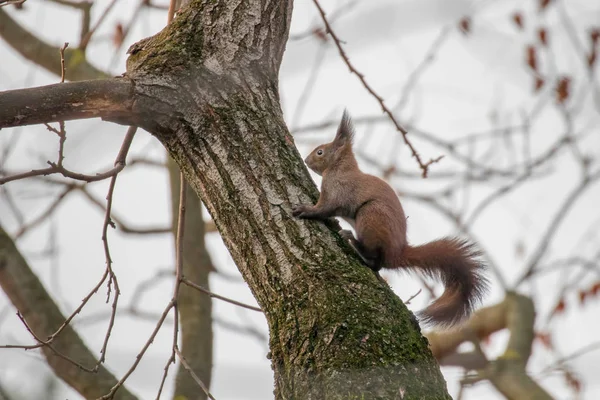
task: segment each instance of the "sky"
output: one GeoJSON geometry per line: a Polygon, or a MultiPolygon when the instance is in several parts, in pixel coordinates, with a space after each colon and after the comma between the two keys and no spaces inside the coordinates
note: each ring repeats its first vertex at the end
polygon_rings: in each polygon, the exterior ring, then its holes
{"type": "MultiPolygon", "coordinates": [[[[353,64],[392,107],[404,96],[410,78],[434,43],[442,43],[397,116],[411,125],[449,140],[492,128],[494,117],[502,127],[519,123],[523,110],[532,110],[540,99],[532,93],[532,76],[524,66],[524,49],[541,23],[552,28],[555,65],[543,65],[549,75],[586,73],[556,12],[538,16],[537,1],[404,0],[346,1],[322,0],[322,4],[330,13],[343,9],[333,26],[353,64]],[[523,13],[526,22],[524,31],[517,34],[511,16],[516,9],[523,13]],[[466,15],[472,16],[471,34],[465,35],[457,29],[458,21],[466,15]]],[[[330,41],[323,45],[312,37],[296,38],[320,25],[313,3],[307,0],[296,0],[290,36],[280,73],[282,107],[290,130],[339,117],[345,107],[355,119],[381,114],[379,106],[349,71],[330,41]]],[[[100,237],[104,215],[75,193],[61,205],[49,222],[21,238],[17,244],[65,313],[71,312],[104,272],[104,255],[100,237]],[[39,255],[52,239],[58,244],[59,256],[53,261],[39,255]]],[[[561,155],[551,171],[488,208],[473,224],[472,232],[508,283],[515,280],[568,191],[577,184],[579,168],[568,153],[561,155]],[[524,257],[516,253],[515,246],[523,247],[524,257]]],[[[212,392],[218,400],[272,399],[273,382],[266,341],[215,325],[214,364],[212,392]]],[[[565,280],[573,280],[574,271],[544,275],[542,279],[518,289],[535,297],[539,316],[536,327],[553,331],[560,354],[567,355],[599,338],[598,300],[548,322],[548,317],[565,280]]],[[[119,176],[114,200],[115,213],[134,226],[166,226],[170,223],[168,177],[163,170],[133,166],[119,176]]],[[[171,236],[131,237],[112,230],[110,234],[111,251],[122,292],[120,304],[128,304],[140,280],[151,279],[159,270],[172,268],[174,256],[171,236]]],[[[91,172],[111,166],[123,136],[124,128],[97,120],[68,122],[67,165],[73,170],[91,172]]],[[[136,2],[119,1],[87,51],[92,64],[117,76],[124,72],[127,46],[160,30],[167,20],[164,11],[145,11],[115,60],[109,33],[117,21],[127,22],[136,2]]],[[[597,252],[600,189],[595,185],[570,212],[548,250],[548,260],[597,252]]],[[[24,11],[10,14],[49,43],[78,42],[78,15],[48,2],[29,0],[24,11]]],[[[14,171],[38,167],[56,155],[57,141],[42,125],[0,131],[0,146],[18,136],[18,144],[5,162],[14,171]]],[[[107,365],[118,377],[128,369],[154,327],[154,320],[146,321],[119,316],[108,350],[107,365]]],[[[35,385],[26,384],[32,375],[44,377],[50,373],[38,353],[0,349],[0,381],[4,387],[24,393],[25,398],[40,398],[35,385]]],[[[400,139],[388,123],[373,127],[357,124],[357,142],[360,152],[413,172],[417,170],[405,147],[394,144],[400,139]]],[[[126,385],[141,398],[153,398],[170,350],[171,330],[165,326],[126,385]]],[[[0,40],[0,91],[56,83],[58,78],[27,62],[0,40]]],[[[419,202],[402,198],[409,221],[409,240],[418,244],[457,231],[446,217],[419,202]]],[[[542,372],[557,357],[535,344],[528,371],[558,399],[574,398],[561,375],[542,372]]],[[[89,322],[109,309],[100,293],[84,310],[74,326],[96,354],[102,345],[107,321],[89,322]]],[[[23,181],[9,184],[27,218],[33,218],[47,207],[55,190],[23,181]]],[[[533,129],[531,153],[543,154],[564,129],[555,109],[550,107],[542,111],[533,129]]],[[[254,327],[266,338],[267,330],[263,316],[214,300],[212,313],[222,321],[254,327]]],[[[29,337],[4,296],[0,292],[0,343],[30,343],[29,337]]],[[[585,381],[581,399],[598,399],[600,388],[595,371],[600,359],[600,350],[574,359],[572,365],[585,381]]],[[[588,98],[578,119],[577,130],[589,132],[580,151],[599,157],[598,115],[588,98]]],[[[233,280],[212,273],[211,291],[252,304],[256,303],[241,277],[233,280]]],[[[141,299],[142,309],[157,317],[171,299],[172,281],[162,279],[141,299]]],[[[587,27],[600,20],[600,5],[594,1],[568,0],[570,15],[577,27],[587,27]]],[[[208,234],[207,245],[217,267],[231,276],[240,276],[218,234],[208,234]]],[[[165,157],[159,142],[144,132],[136,136],[130,155],[163,161],[165,157]]],[[[394,178],[393,185],[406,192],[439,193],[440,181],[394,178]]],[[[303,157],[317,144],[331,140],[333,129],[296,134],[295,138],[303,157]]],[[[395,292],[405,300],[421,288],[417,280],[407,274],[387,276],[395,292]]],[[[494,185],[473,187],[468,195],[447,201],[457,207],[472,210],[494,185]]],[[[502,399],[487,382],[466,390],[464,399],[502,399]]],[[[0,223],[11,233],[18,228],[0,193],[0,223]]],[[[456,368],[443,368],[451,395],[456,396],[462,371],[456,368]]],[[[427,159],[443,155],[443,150],[417,137],[414,143],[427,159]]],[[[507,334],[498,332],[486,348],[490,357],[501,353],[507,334]]],[[[462,168],[448,157],[432,169],[432,173],[462,168]]],[[[484,304],[490,305],[502,300],[503,292],[496,282],[484,304]]],[[[104,199],[107,183],[89,185],[97,198],[104,199]]],[[[59,398],[79,399],[79,395],[62,385],[59,398]]],[[[409,306],[415,311],[427,305],[425,296],[418,296],[409,306]]],[[[106,3],[99,0],[91,20],[96,19],[106,3]]],[[[367,172],[376,172],[363,158],[360,166],[367,172]]],[[[568,291],[567,299],[574,302],[577,291],[568,291]]],[[[576,88],[589,81],[574,78],[576,88]]],[[[583,284],[594,282],[592,274],[583,284]]],[[[167,392],[173,380],[167,379],[167,392]]]]}

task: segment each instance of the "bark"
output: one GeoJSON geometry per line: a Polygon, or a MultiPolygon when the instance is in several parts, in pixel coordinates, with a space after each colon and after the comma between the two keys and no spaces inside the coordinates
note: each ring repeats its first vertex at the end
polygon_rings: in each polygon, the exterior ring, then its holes
{"type": "MultiPolygon", "coordinates": [[[[210,387],[211,380],[213,353],[212,308],[212,298],[186,285],[182,285],[179,290],[178,307],[181,325],[181,351],[191,368],[206,386],[210,387]]],[[[202,204],[198,197],[191,187],[186,184],[186,210],[183,242],[183,275],[195,283],[209,289],[209,274],[213,269],[213,265],[205,244],[205,226],[202,214],[202,204]]],[[[200,390],[188,371],[179,364],[176,377],[173,398],[179,400],[203,400],[207,398],[204,392],[200,390]]],[[[171,188],[173,221],[177,221],[179,198],[179,169],[174,161],[169,159],[168,166],[171,188]]]]}
{"type": "Polygon", "coordinates": [[[279,399],[449,399],[444,380],[415,319],[398,297],[366,268],[343,240],[333,232],[334,224],[293,219],[290,205],[315,201],[318,195],[284,122],[279,103],[277,75],[288,33],[292,7],[291,0],[234,1],[194,0],[162,32],[135,45],[130,49],[127,76],[135,84],[130,118],[120,117],[117,122],[139,125],[153,134],[165,145],[207,207],[231,254],[266,316],[270,332],[270,355],[275,377],[275,396],[279,399]]]}
{"type": "MultiPolygon", "coordinates": [[[[57,331],[65,319],[53,301],[5,231],[0,227],[0,285],[10,300],[22,315],[33,332],[43,340],[57,331]]],[[[60,378],[76,390],[86,399],[95,399],[107,393],[117,382],[114,376],[105,368],[100,366],[98,372],[94,374],[85,371],[61,357],[47,347],[41,348],[50,366],[60,378]]],[[[91,368],[96,364],[97,360],[72,328],[68,325],[52,343],[54,349],[87,368],[91,368]]],[[[125,387],[116,393],[115,399],[128,400],[137,399],[125,387]]]]}

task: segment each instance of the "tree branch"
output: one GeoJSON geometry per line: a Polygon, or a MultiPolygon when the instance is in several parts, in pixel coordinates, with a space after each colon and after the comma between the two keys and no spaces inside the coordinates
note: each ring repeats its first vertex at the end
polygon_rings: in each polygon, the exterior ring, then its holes
{"type": "Polygon", "coordinates": [[[431,332],[424,335],[428,338],[434,356],[438,359],[441,365],[458,365],[470,369],[477,369],[478,373],[473,377],[468,378],[466,382],[476,382],[487,378],[507,399],[552,399],[552,397],[527,374],[526,367],[531,351],[534,334],[535,309],[532,300],[525,296],[512,292],[508,292],[504,300],[496,305],[478,310],[459,330],[440,332],[431,332]],[[465,342],[473,342],[478,348],[478,341],[502,329],[509,329],[510,335],[504,354],[489,363],[481,350],[471,353],[457,353],[458,346],[465,342]]]}
{"type": "Polygon", "coordinates": [[[389,118],[396,128],[401,134],[403,141],[410,150],[412,157],[414,157],[417,162],[419,167],[422,171],[422,177],[426,178],[428,173],[428,169],[431,164],[439,162],[443,156],[424,162],[407,136],[408,132],[396,119],[391,111],[384,103],[383,99],[367,82],[363,74],[357,71],[351,63],[342,46],[340,40],[332,29],[326,16],[324,11],[317,0],[313,0],[313,2],[317,8],[329,34],[332,38],[341,56],[351,72],[355,74],[369,93],[378,101],[383,111],[389,118]]]}
{"type": "Polygon", "coordinates": [[[129,80],[121,78],[113,78],[104,80],[54,84],[40,87],[0,92],[0,128],[46,123],[60,121],[100,117],[112,120],[118,120],[126,118],[131,115],[131,109],[133,102],[133,85],[129,80]]]}
{"type": "MultiPolygon", "coordinates": [[[[65,319],[53,301],[5,231],[0,226],[0,285],[13,304],[21,313],[26,321],[29,328],[40,338],[48,338],[60,329],[65,319]]],[[[110,390],[116,383],[116,378],[100,365],[96,374],[89,374],[75,364],[63,358],[47,346],[40,346],[50,365],[57,375],[86,398],[97,398],[110,390]]],[[[53,348],[58,352],[82,365],[93,365],[97,362],[95,358],[71,326],[65,325],[61,332],[52,342],[53,348]]],[[[124,388],[113,398],[124,400],[132,400],[137,398],[124,388]]]]}

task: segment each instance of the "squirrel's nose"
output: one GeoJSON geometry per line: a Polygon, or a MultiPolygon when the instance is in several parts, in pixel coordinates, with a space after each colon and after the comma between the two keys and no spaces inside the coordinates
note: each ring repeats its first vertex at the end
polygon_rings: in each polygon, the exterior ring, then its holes
{"type": "Polygon", "coordinates": [[[308,155],[304,160],[305,163],[308,164],[308,157],[309,159],[308,155]]]}

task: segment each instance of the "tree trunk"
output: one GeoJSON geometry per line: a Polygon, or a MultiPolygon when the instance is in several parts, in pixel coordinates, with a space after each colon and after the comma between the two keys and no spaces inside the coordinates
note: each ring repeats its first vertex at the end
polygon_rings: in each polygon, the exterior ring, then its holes
{"type": "Polygon", "coordinates": [[[270,354],[276,382],[275,394],[278,399],[296,399],[321,398],[448,399],[444,381],[414,318],[401,301],[366,268],[362,266],[347,246],[324,223],[300,221],[291,216],[290,205],[315,201],[318,194],[296,149],[282,117],[278,94],[277,75],[288,32],[292,1],[196,1],[183,10],[171,24],[157,35],[132,46],[127,75],[134,83],[134,122],[158,137],[184,172],[188,181],[205,203],[237,265],[265,313],[270,329],[270,354]]]}
{"type": "MultiPolygon", "coordinates": [[[[351,249],[335,232],[338,224],[294,219],[291,214],[291,205],[316,201],[318,195],[284,122],[278,96],[278,71],[287,38],[292,9],[292,0],[192,0],[162,32],[131,47],[125,78],[112,80],[116,88],[128,83],[130,99],[120,107],[114,107],[119,96],[108,96],[98,104],[102,115],[108,120],[142,127],[153,134],[164,144],[208,209],[234,260],[265,314],[270,330],[270,355],[275,378],[276,399],[449,399],[442,376],[415,319],[399,298],[368,269],[362,265],[351,249]]],[[[39,110],[36,114],[0,119],[0,126],[22,125],[47,115],[51,119],[57,116],[39,110]]],[[[89,83],[81,82],[64,89],[89,88],[89,83]]],[[[75,118],[76,109],[70,108],[67,116],[75,118]]],[[[7,93],[0,101],[5,101],[16,93],[7,93]]]]}

